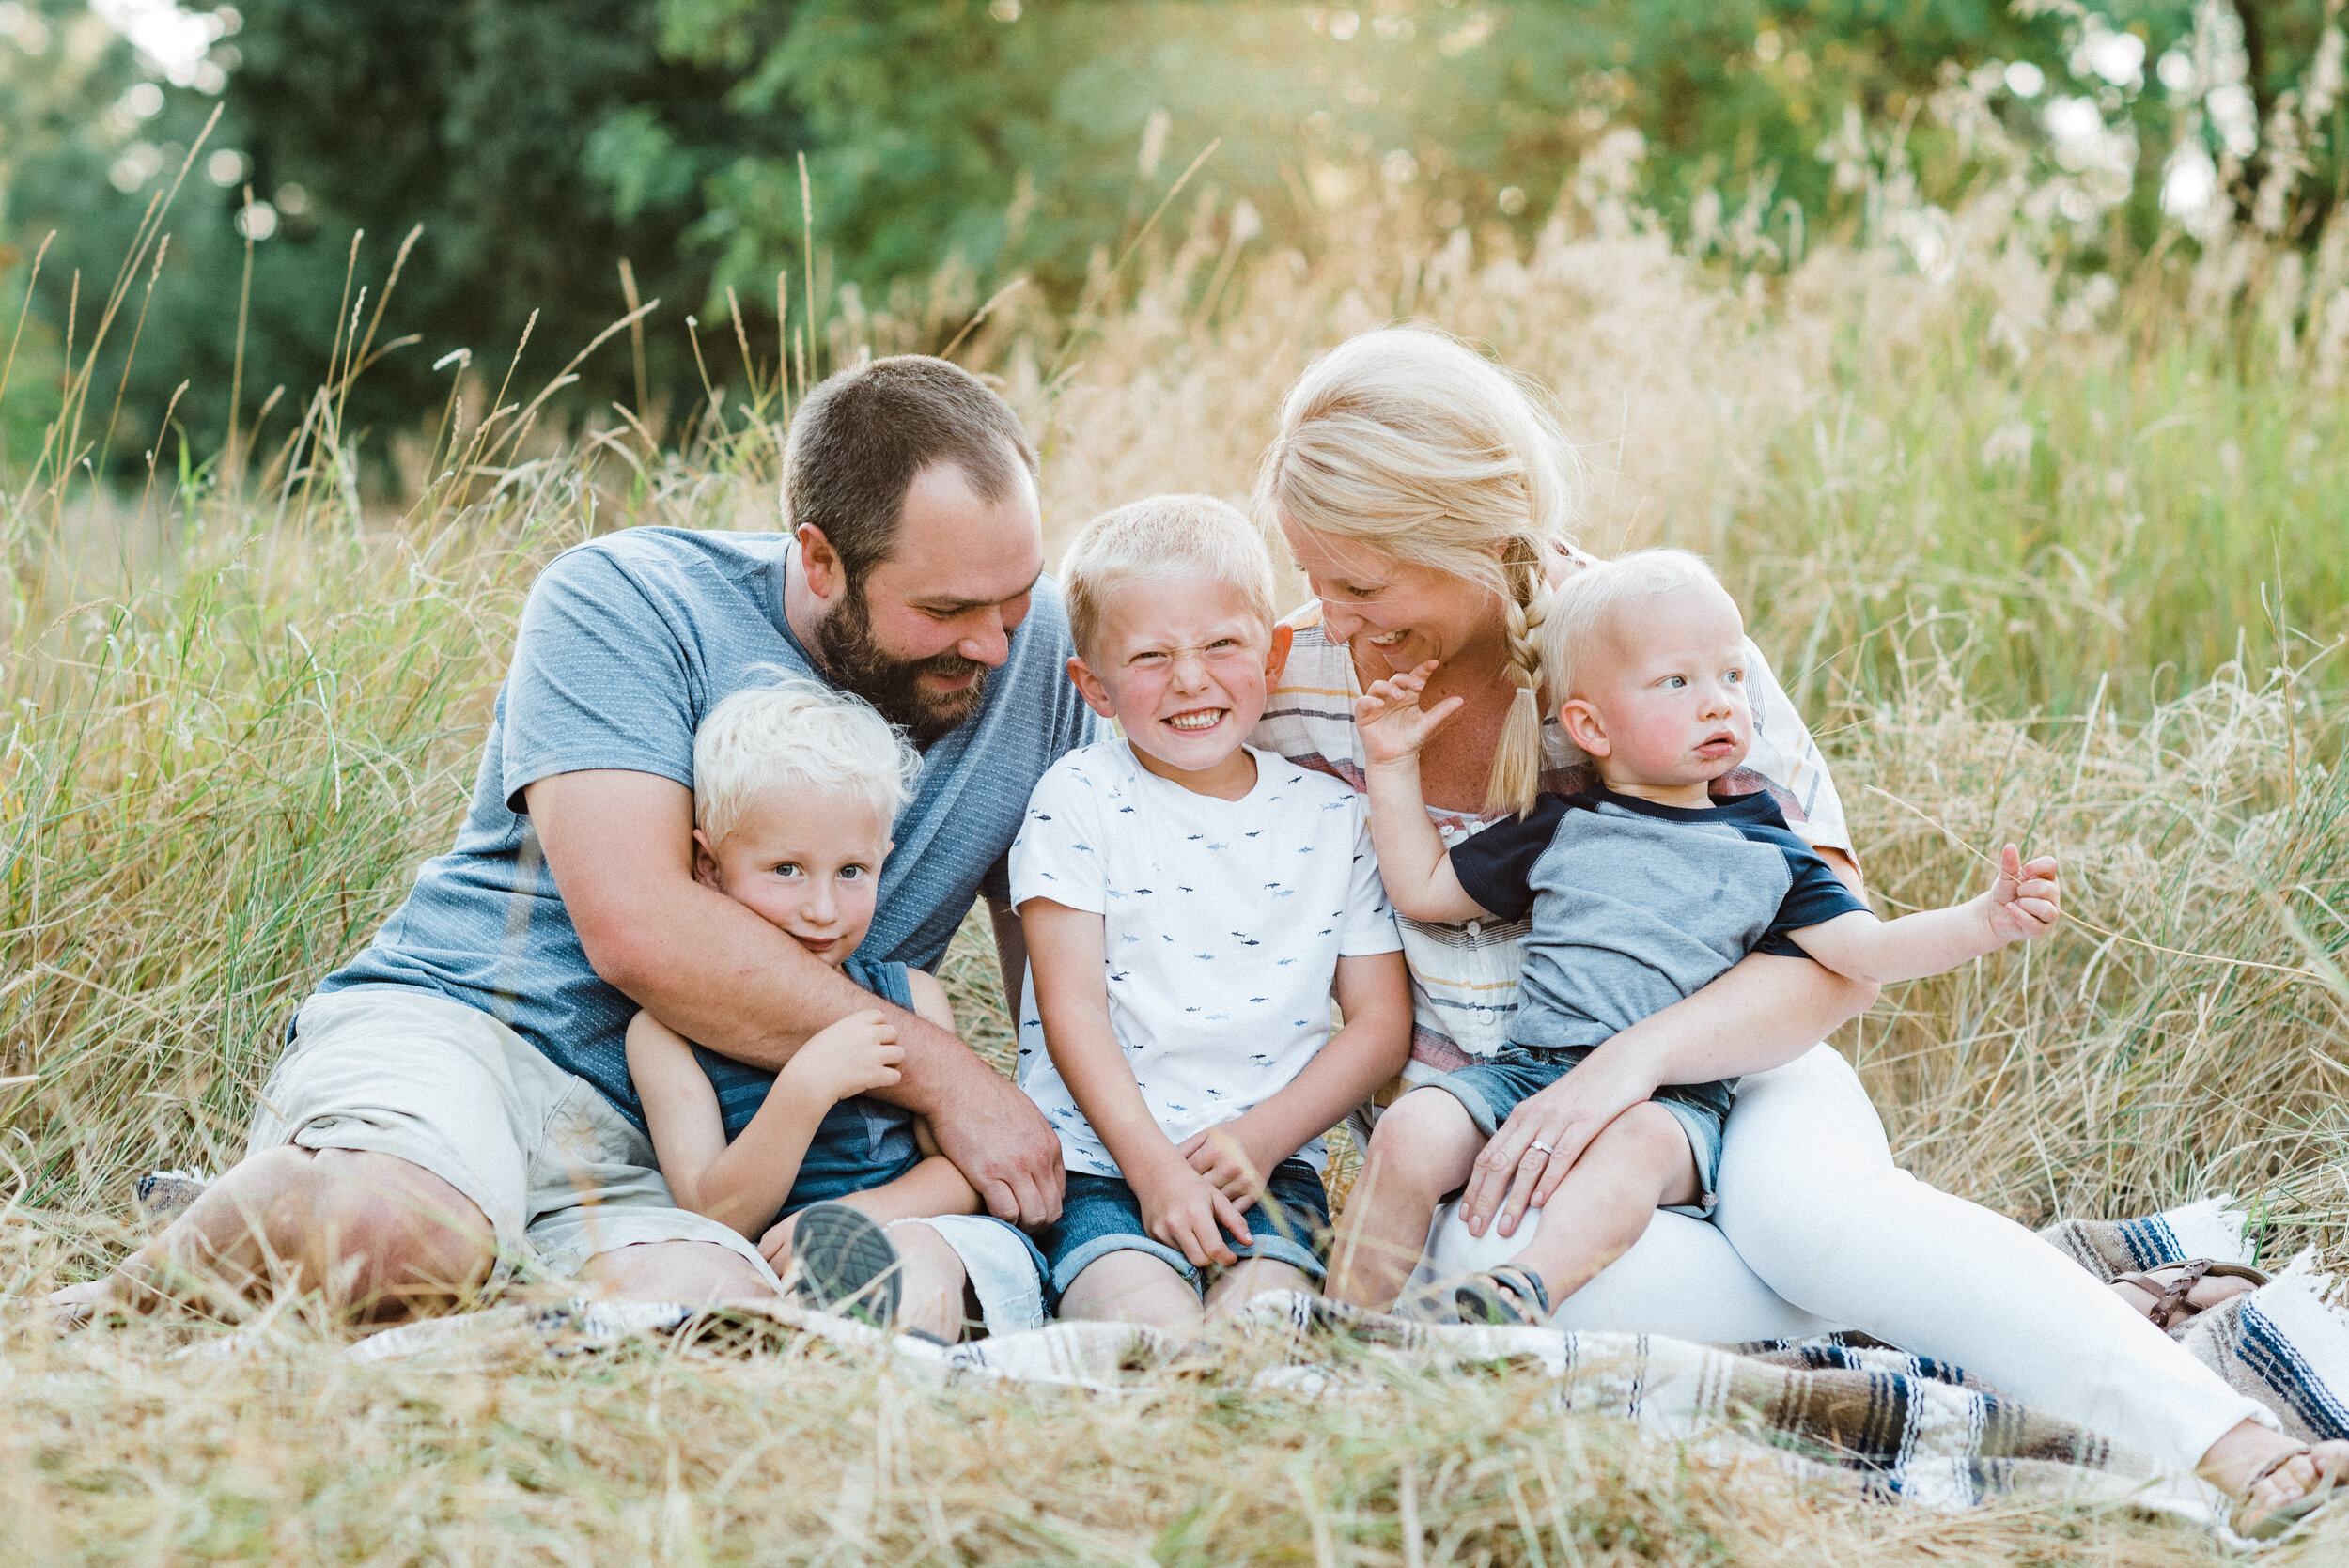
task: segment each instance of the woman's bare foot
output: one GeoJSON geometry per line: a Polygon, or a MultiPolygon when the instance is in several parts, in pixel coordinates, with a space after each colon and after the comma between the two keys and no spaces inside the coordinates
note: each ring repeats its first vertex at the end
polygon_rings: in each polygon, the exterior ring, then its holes
{"type": "MultiPolygon", "coordinates": [[[[2206,1275],[2196,1281],[2180,1303],[2188,1315],[2177,1321],[2184,1322],[2202,1312],[2257,1288],[2255,1281],[2241,1277],[2206,1275]]],[[[2146,1316],[2159,1297],[2138,1285],[2115,1281],[2109,1286],[2138,1315],[2146,1316]]],[[[2167,1287],[2174,1283],[2186,1271],[2186,1265],[2172,1265],[2147,1270],[2144,1276],[2167,1287]]]]}
{"type": "Polygon", "coordinates": [[[2349,1442],[2335,1440],[2310,1446],[2248,1420],[2228,1432],[2206,1452],[2197,1469],[2202,1479],[2220,1488],[2238,1504],[2232,1523],[2237,1533],[2257,1538],[2263,1524],[2307,1498],[2349,1477],[2349,1442]]]}

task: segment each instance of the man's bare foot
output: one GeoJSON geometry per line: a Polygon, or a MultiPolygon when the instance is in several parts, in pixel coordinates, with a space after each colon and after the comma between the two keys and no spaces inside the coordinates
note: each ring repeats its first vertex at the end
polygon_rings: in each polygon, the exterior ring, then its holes
{"type": "Polygon", "coordinates": [[[42,1299],[36,1312],[55,1333],[62,1335],[88,1327],[114,1306],[113,1276],[105,1277],[55,1290],[42,1299]]]}
{"type": "MultiPolygon", "coordinates": [[[[2185,1315],[2175,1317],[2172,1326],[2191,1320],[2194,1315],[2257,1288],[2255,1281],[2234,1276],[2205,1275],[2194,1283],[2179,1305],[2185,1315]]],[[[2115,1281],[2109,1286],[2137,1314],[2146,1317],[2160,1297],[2139,1285],[2115,1281]]],[[[2145,1271],[2143,1277],[2155,1281],[2166,1289],[2172,1285],[2186,1272],[2186,1265],[2170,1265],[2145,1271]]]]}

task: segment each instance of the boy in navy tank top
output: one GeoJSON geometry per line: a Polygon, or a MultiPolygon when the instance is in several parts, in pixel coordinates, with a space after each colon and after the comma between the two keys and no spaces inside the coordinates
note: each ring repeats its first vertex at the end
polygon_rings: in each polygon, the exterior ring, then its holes
{"type": "MultiPolygon", "coordinates": [[[[945,1216],[1005,1234],[982,1238],[981,1252],[1013,1254],[1016,1268],[1029,1266],[1017,1231],[977,1219],[978,1196],[912,1112],[868,1094],[899,1082],[897,1032],[879,1008],[848,1016],[810,1038],[778,1074],[744,1064],[691,1043],[646,1012],[628,1026],[626,1057],[663,1174],[679,1207],[718,1219],[757,1243],[780,1274],[795,1262],[801,1298],[949,1339],[962,1326],[965,1279],[987,1270],[945,1216]],[[915,1219],[941,1222],[883,1234],[884,1227],[915,1219]]],[[[694,739],[695,877],[754,911],[872,994],[951,1031],[955,1021],[940,981],[919,969],[853,956],[871,922],[893,821],[921,764],[903,737],[863,702],[801,678],[737,692],[710,710],[694,739]]]]}

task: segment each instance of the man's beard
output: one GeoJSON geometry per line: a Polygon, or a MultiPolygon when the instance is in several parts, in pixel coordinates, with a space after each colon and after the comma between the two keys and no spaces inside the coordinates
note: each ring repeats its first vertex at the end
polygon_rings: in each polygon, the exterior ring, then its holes
{"type": "Polygon", "coordinates": [[[817,623],[815,654],[834,684],[870,703],[886,720],[903,729],[917,747],[926,747],[971,719],[984,704],[988,666],[950,652],[923,660],[899,660],[889,655],[873,637],[869,609],[861,586],[851,590],[840,606],[817,623]],[[926,692],[918,682],[925,674],[949,679],[973,675],[969,686],[941,695],[926,692]]]}

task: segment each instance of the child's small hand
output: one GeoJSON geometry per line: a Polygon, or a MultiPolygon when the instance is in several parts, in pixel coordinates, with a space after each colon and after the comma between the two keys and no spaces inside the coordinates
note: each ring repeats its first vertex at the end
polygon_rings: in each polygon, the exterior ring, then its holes
{"type": "Polygon", "coordinates": [[[2048,856],[2023,862],[2017,846],[2010,844],[2003,848],[1999,872],[1987,894],[1986,913],[1992,931],[2003,942],[2035,939],[2047,934],[2060,921],[2061,913],[2058,859],[2048,856]]]}
{"type": "Polygon", "coordinates": [[[1445,721],[1463,705],[1465,699],[1455,695],[1423,711],[1419,705],[1429,676],[1439,666],[1439,661],[1429,660],[1414,671],[1377,680],[1354,704],[1353,713],[1369,763],[1376,765],[1398,761],[1414,754],[1445,721]]]}
{"type": "Polygon", "coordinates": [[[1176,1151],[1191,1168],[1243,1213],[1254,1203],[1265,1175],[1245,1145],[1244,1117],[1200,1130],[1178,1146],[1176,1151]]]}
{"type": "Polygon", "coordinates": [[[1239,1209],[1210,1182],[1179,1159],[1173,1159],[1143,1180],[1131,1182],[1141,1203],[1144,1230],[1154,1238],[1181,1251],[1195,1268],[1213,1263],[1229,1266],[1239,1261],[1221,1234],[1226,1229],[1245,1246],[1254,1240],[1239,1209]]]}
{"type": "Polygon", "coordinates": [[[758,1241],[759,1250],[779,1277],[786,1271],[792,1259],[796,1227],[799,1215],[795,1213],[772,1225],[758,1241]]]}
{"type": "Polygon", "coordinates": [[[904,1049],[897,1042],[897,1031],[879,1009],[867,1009],[842,1017],[805,1042],[782,1072],[801,1092],[834,1102],[861,1094],[899,1084],[904,1049]]]}

